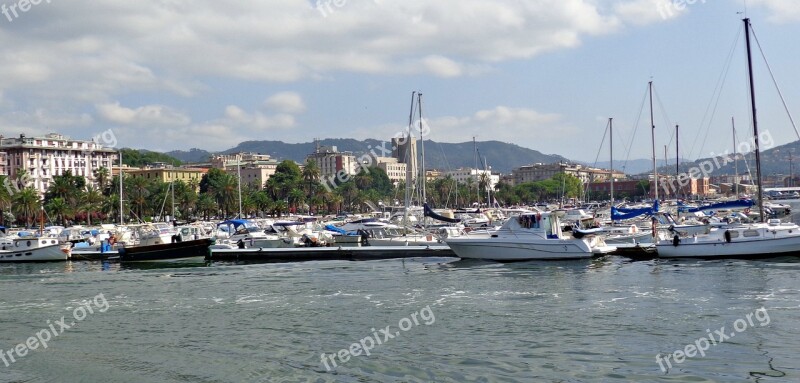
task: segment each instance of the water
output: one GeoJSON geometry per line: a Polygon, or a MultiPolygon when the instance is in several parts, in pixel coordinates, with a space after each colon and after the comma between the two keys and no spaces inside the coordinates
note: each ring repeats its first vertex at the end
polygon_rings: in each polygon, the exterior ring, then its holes
{"type": "Polygon", "coordinates": [[[6,367],[0,360],[0,382],[632,382],[800,382],[800,286],[797,281],[800,261],[790,258],[765,261],[629,261],[618,256],[588,261],[534,262],[508,264],[442,259],[353,262],[312,262],[292,264],[216,264],[206,267],[129,268],[115,264],[79,262],[62,264],[0,265],[0,348],[6,352],[64,316],[66,323],[77,322],[49,341],[47,350],[40,347],[6,367]],[[709,347],[704,357],[689,358],[664,373],[656,362],[656,354],[668,355],[725,326],[727,333],[734,333],[734,323],[750,314],[752,324],[729,340],[709,347]],[[370,356],[353,357],[328,371],[321,359],[388,327],[395,337],[373,348],[370,356]],[[752,315],[763,307],[770,320],[752,315]],[[82,322],[73,319],[77,309],[86,315],[82,322]],[[403,320],[408,331],[397,330],[403,320]]]}

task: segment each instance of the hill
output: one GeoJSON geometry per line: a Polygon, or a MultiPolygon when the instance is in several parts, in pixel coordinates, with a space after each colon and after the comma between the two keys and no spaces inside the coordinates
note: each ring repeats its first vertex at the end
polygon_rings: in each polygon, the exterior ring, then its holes
{"type": "MultiPolygon", "coordinates": [[[[550,155],[516,145],[497,141],[485,141],[476,143],[482,159],[484,156],[488,164],[493,170],[509,174],[513,168],[532,163],[550,163],[570,160],[558,155],[550,155]]],[[[432,141],[425,141],[425,150],[426,168],[445,170],[456,169],[460,167],[475,167],[475,150],[472,142],[456,143],[440,143],[432,141]]],[[[269,155],[280,160],[287,159],[303,163],[307,155],[315,151],[315,142],[291,144],[280,141],[245,141],[232,148],[219,153],[228,154],[243,152],[254,152],[269,155]]],[[[320,145],[331,146],[336,146],[339,151],[349,151],[358,156],[365,154],[373,148],[382,146],[390,150],[391,145],[382,141],[371,139],[364,140],[346,139],[325,139],[320,141],[320,145]]],[[[184,162],[205,162],[213,153],[198,149],[193,149],[189,151],[174,151],[165,153],[184,162]]]]}

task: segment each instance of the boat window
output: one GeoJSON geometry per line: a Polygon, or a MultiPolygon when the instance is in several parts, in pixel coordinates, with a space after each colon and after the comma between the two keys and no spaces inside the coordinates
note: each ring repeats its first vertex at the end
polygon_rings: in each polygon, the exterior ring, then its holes
{"type": "Polygon", "coordinates": [[[729,231],[729,234],[731,238],[738,238],[739,236],[739,232],[737,231],[729,231]]]}
{"type": "Polygon", "coordinates": [[[743,232],[743,236],[746,237],[757,237],[761,234],[756,230],[746,230],[743,232]]]}

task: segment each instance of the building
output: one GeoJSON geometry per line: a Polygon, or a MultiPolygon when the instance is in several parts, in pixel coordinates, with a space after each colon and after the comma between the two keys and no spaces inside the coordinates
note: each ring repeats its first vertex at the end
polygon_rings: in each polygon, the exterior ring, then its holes
{"type": "Polygon", "coordinates": [[[318,143],[315,152],[307,155],[306,162],[314,160],[320,170],[320,176],[323,178],[330,177],[334,177],[339,173],[350,175],[355,175],[357,171],[357,160],[352,152],[339,152],[336,146],[320,146],[318,143]]]}
{"type": "Polygon", "coordinates": [[[264,166],[271,167],[276,167],[278,163],[276,160],[272,159],[270,155],[249,152],[247,153],[228,154],[220,155],[213,155],[211,158],[211,167],[225,170],[239,166],[244,167],[257,167],[264,166]]]}
{"type": "Polygon", "coordinates": [[[400,163],[398,159],[393,157],[375,157],[376,165],[379,168],[383,169],[386,173],[389,179],[394,183],[405,182],[406,178],[407,166],[405,163],[400,163]]]}
{"type": "Polygon", "coordinates": [[[468,168],[461,168],[459,169],[442,173],[442,177],[450,177],[458,183],[463,184],[471,183],[473,185],[477,185],[484,174],[488,177],[489,185],[490,190],[494,190],[495,186],[500,182],[500,174],[493,174],[491,171],[468,168]]]}
{"type": "Polygon", "coordinates": [[[211,161],[211,167],[224,170],[227,173],[237,177],[241,176],[242,185],[251,184],[262,187],[272,175],[276,172],[279,162],[270,156],[265,154],[247,153],[237,153],[239,154],[216,155],[212,156],[211,161]]]}
{"type": "MultiPolygon", "coordinates": [[[[559,163],[547,164],[538,163],[517,168],[512,171],[514,178],[514,184],[519,184],[527,182],[534,182],[546,180],[553,178],[557,174],[568,174],[579,178],[582,182],[586,183],[608,181],[612,173],[611,170],[588,167],[578,164],[559,163]]],[[[614,170],[613,175],[615,180],[619,179],[621,180],[626,178],[625,174],[614,170]]]]}
{"type": "MultiPolygon", "coordinates": [[[[625,196],[629,197],[644,194],[645,190],[640,190],[640,180],[624,180],[620,181],[614,181],[614,187],[615,199],[625,196]]],[[[587,185],[588,191],[591,195],[610,195],[611,187],[610,181],[606,181],[602,182],[590,183],[587,185]]]]}
{"type": "Polygon", "coordinates": [[[116,150],[104,147],[95,140],[75,140],[59,134],[53,133],[40,137],[26,137],[23,133],[17,138],[4,138],[0,135],[0,152],[4,153],[0,158],[4,158],[3,166],[0,170],[3,174],[13,178],[20,172],[24,170],[27,174],[30,185],[43,195],[52,182],[54,176],[60,176],[69,171],[75,176],[82,176],[87,180],[87,184],[96,184],[94,171],[103,167],[110,169],[115,164],[119,157],[116,150]]]}
{"type": "Polygon", "coordinates": [[[200,168],[186,168],[164,167],[147,167],[135,170],[123,168],[123,173],[126,177],[139,178],[144,178],[150,180],[157,180],[166,183],[170,183],[174,181],[180,181],[187,184],[194,182],[198,187],[202,178],[208,171],[208,169],[200,168]]]}
{"type": "Polygon", "coordinates": [[[407,167],[410,166],[413,177],[417,179],[419,170],[417,162],[417,140],[412,136],[400,137],[402,138],[394,137],[391,141],[393,150],[391,155],[395,158],[397,158],[399,163],[406,164],[407,167]]]}

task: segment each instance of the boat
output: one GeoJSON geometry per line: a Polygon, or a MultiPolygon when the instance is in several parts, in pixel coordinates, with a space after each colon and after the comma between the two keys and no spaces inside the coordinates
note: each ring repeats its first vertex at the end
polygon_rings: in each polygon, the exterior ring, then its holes
{"type": "Polygon", "coordinates": [[[499,229],[491,232],[487,236],[475,237],[450,237],[443,239],[458,257],[468,259],[478,259],[500,261],[553,260],[590,258],[596,256],[605,255],[616,250],[614,246],[607,246],[600,236],[589,235],[580,239],[572,238],[564,235],[561,230],[559,218],[555,214],[547,213],[526,213],[507,220],[499,229]]]}
{"type": "MultiPolygon", "coordinates": [[[[681,236],[676,234],[669,240],[658,241],[657,248],[659,257],[664,258],[751,258],[774,257],[790,255],[800,255],[800,227],[793,223],[783,223],[778,219],[770,219],[764,223],[764,204],[759,146],[756,144],[754,149],[756,162],[756,177],[759,197],[758,210],[761,222],[757,223],[725,226],[711,229],[707,234],[688,236],[681,236]]],[[[751,109],[753,125],[753,132],[757,144],[758,130],[750,40],[750,19],[744,18],[749,73],[751,109]]]]}
{"type": "Polygon", "coordinates": [[[202,238],[202,239],[183,241],[178,240],[174,242],[130,247],[119,249],[119,258],[120,262],[130,262],[153,261],[172,260],[194,258],[206,258],[209,254],[209,247],[213,244],[213,240],[209,238],[202,238]]]}
{"type": "Polygon", "coordinates": [[[69,259],[71,250],[69,244],[61,245],[57,238],[35,237],[22,237],[12,238],[4,237],[0,245],[0,262],[37,262],[60,261],[65,261],[69,259]]]}

